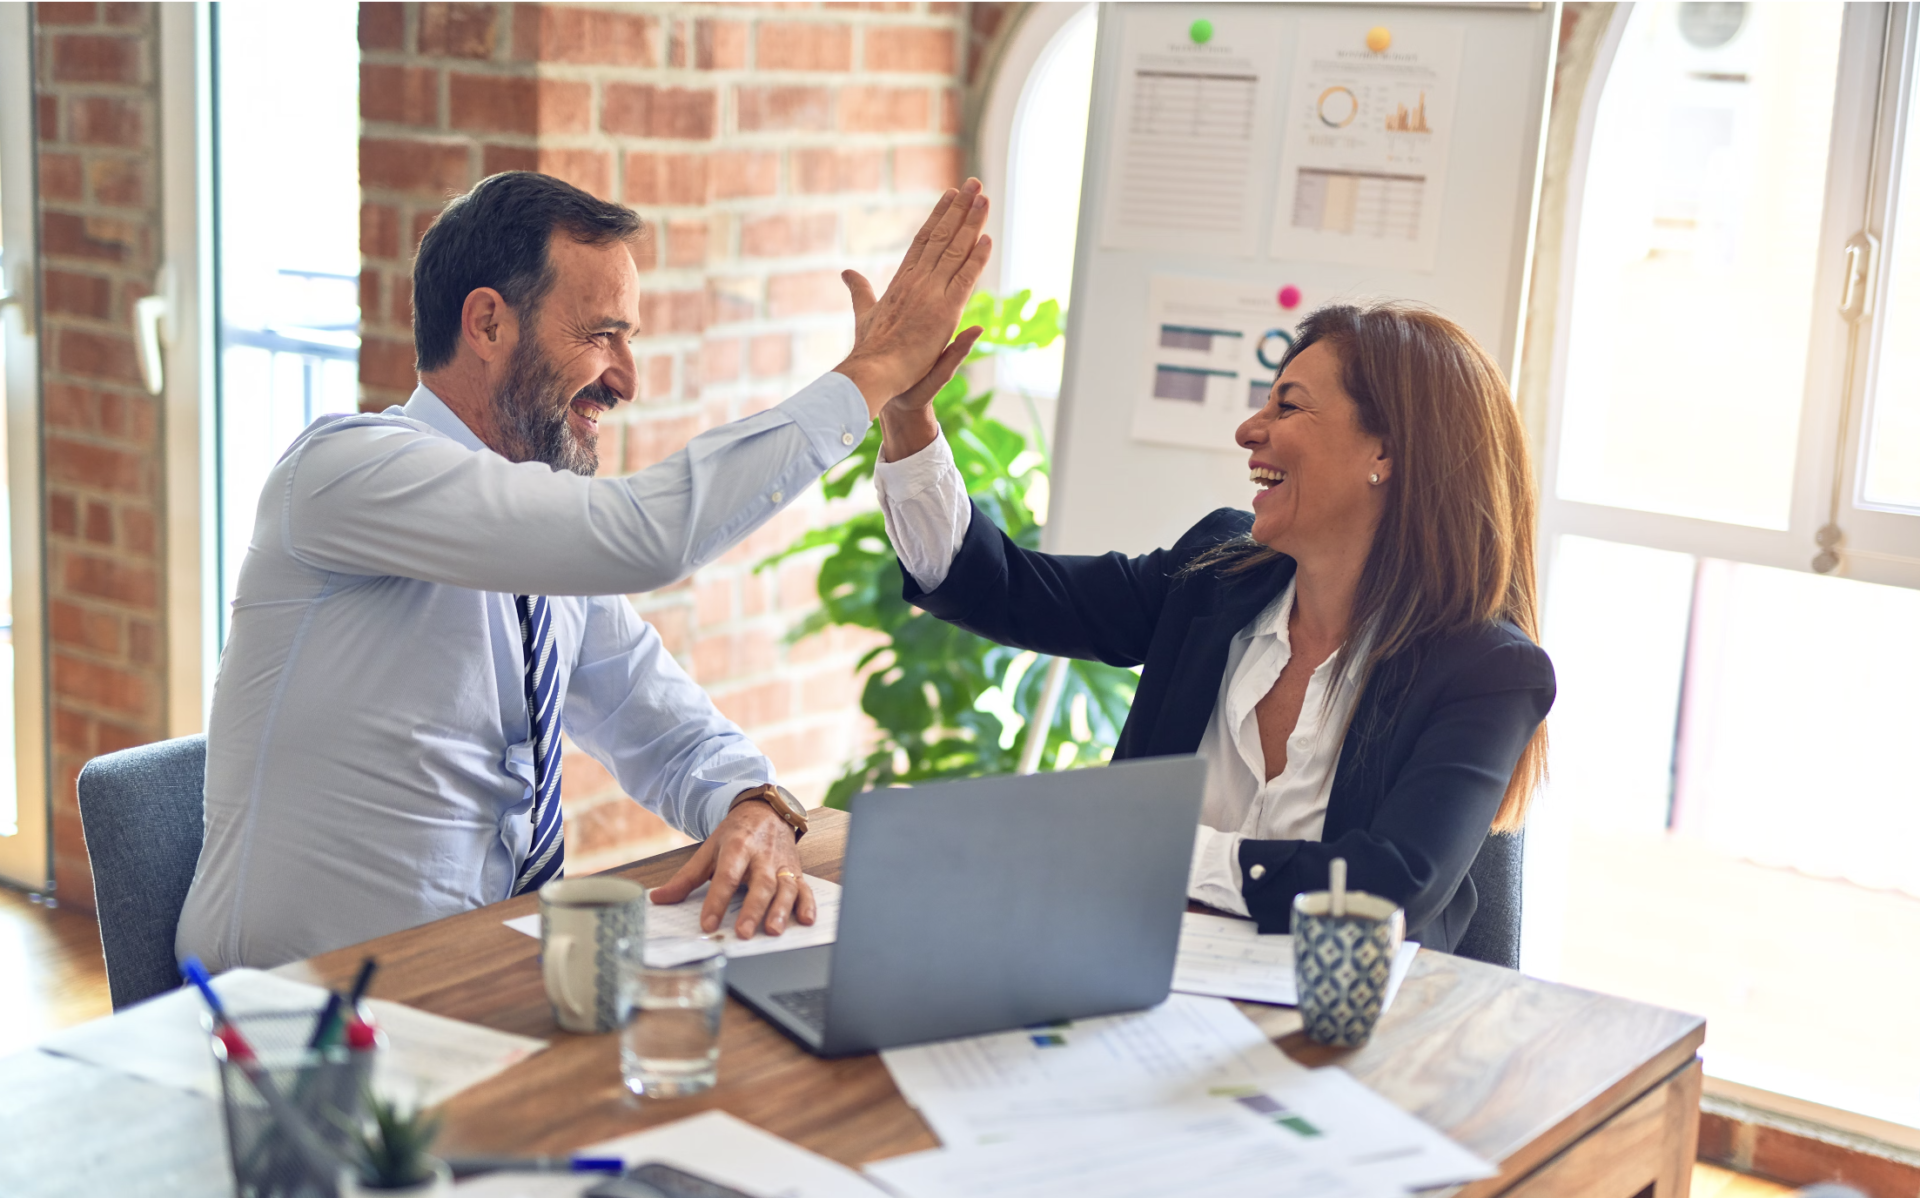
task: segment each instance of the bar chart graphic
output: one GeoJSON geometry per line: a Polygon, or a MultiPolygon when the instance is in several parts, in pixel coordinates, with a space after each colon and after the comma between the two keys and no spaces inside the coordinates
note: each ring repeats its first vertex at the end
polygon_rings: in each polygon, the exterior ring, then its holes
{"type": "Polygon", "coordinates": [[[1388,132],[1399,133],[1430,134],[1432,131],[1427,122],[1426,109],[1426,96],[1423,90],[1411,110],[1403,103],[1395,104],[1394,111],[1387,116],[1385,126],[1388,132]]]}

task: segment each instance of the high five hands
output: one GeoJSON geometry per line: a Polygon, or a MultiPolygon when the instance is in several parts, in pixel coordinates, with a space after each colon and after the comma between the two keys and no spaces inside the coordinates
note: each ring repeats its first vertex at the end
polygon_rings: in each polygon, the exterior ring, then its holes
{"type": "Polygon", "coordinates": [[[876,299],[871,283],[856,270],[841,272],[851,295],[856,324],[854,348],[835,370],[852,380],[861,391],[872,416],[878,417],[889,402],[910,392],[916,395],[928,381],[938,379],[925,394],[928,400],[956,371],[982,330],[974,326],[955,336],[953,332],[991,254],[991,239],[981,234],[990,208],[978,179],[968,179],[961,188],[946,191],[911,243],[884,294],[876,299]]]}

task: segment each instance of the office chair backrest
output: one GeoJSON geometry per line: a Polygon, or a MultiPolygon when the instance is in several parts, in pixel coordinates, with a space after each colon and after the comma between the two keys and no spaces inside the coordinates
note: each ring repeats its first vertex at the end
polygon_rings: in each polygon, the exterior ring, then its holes
{"type": "Polygon", "coordinates": [[[198,734],[107,754],[89,761],[78,776],[78,800],[93,877],[95,899],[112,1003],[116,1010],[180,985],[174,950],[176,928],[202,846],[206,739],[198,734]]]}
{"type": "Polygon", "coordinates": [[[1511,835],[1489,835],[1468,873],[1478,895],[1478,907],[1462,939],[1454,948],[1453,954],[1517,970],[1520,960],[1524,832],[1511,835]]]}

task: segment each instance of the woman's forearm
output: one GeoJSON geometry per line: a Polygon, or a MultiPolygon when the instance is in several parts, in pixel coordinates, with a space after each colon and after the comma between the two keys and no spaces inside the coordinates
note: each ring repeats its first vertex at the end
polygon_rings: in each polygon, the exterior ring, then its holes
{"type": "Polygon", "coordinates": [[[909,408],[901,408],[889,403],[880,413],[882,435],[881,460],[888,462],[898,462],[926,448],[939,433],[939,425],[931,405],[909,408]]]}

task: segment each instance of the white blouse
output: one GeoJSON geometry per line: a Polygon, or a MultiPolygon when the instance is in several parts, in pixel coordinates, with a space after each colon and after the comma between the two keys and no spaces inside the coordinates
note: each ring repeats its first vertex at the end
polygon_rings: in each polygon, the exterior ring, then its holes
{"type": "MultiPolygon", "coordinates": [[[[1210,765],[1190,874],[1189,897],[1210,906],[1245,915],[1237,853],[1242,839],[1319,840],[1344,733],[1359,688],[1334,685],[1338,652],[1312,672],[1297,724],[1288,740],[1286,767],[1268,781],[1255,707],[1271,689],[1291,657],[1288,623],[1295,592],[1291,584],[1233,638],[1213,712],[1197,751],[1210,765]]],[[[941,586],[963,541],[971,517],[964,485],[943,435],[924,449],[898,462],[879,462],[874,476],[887,532],[903,565],[925,591],[941,586]]]]}

